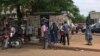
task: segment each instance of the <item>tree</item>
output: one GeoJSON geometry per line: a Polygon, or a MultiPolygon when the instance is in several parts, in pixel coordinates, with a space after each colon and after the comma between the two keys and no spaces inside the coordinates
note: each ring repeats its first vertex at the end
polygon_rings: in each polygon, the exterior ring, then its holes
{"type": "Polygon", "coordinates": [[[72,19],[74,23],[85,23],[86,19],[87,18],[83,15],[80,15],[80,14],[76,16],[75,19],[72,19]]]}
{"type": "MultiPolygon", "coordinates": [[[[5,14],[8,9],[9,6],[10,10],[9,8],[10,12],[14,9],[16,8],[18,20],[19,24],[18,22],[19,27],[21,24],[21,20],[23,16],[21,9],[24,8],[27,4],[28,6],[28,2],[29,4],[31,0],[0,0],[0,6],[2,6],[2,8],[0,8],[1,10],[0,11],[4,10],[5,12],[5,14]]],[[[25,9],[23,9],[23,10],[24,10],[25,9]]]]}
{"type": "MultiPolygon", "coordinates": [[[[74,14],[76,15],[79,11],[79,9],[72,3],[75,3],[71,0],[0,0],[4,2],[2,3],[5,5],[12,5],[10,6],[11,8],[15,6],[17,7],[18,6],[22,7],[26,9],[31,6],[33,7],[32,10],[32,12],[41,12],[44,11],[42,12],[48,11],[46,12],[50,11],[54,12],[57,11],[55,12],[64,11],[69,11],[74,14]]],[[[4,7],[5,7],[6,6],[4,6],[4,7]]],[[[20,9],[21,9],[21,8],[20,7],[20,9]]]]}
{"type": "MultiPolygon", "coordinates": [[[[54,11],[52,12],[59,11],[71,11],[69,12],[73,13],[76,11],[74,10],[78,10],[76,12],[80,12],[79,11],[78,7],[77,9],[76,7],[73,3],[73,1],[71,0],[38,0],[34,3],[36,4],[32,4],[35,5],[34,8],[35,10],[39,11],[44,11],[42,12],[47,11],[47,12],[50,11],[54,11]]],[[[35,12],[36,12],[37,11],[35,11],[35,12]]]]}
{"type": "Polygon", "coordinates": [[[79,14],[79,8],[78,10],[77,6],[75,6],[73,1],[71,0],[1,0],[0,4],[4,7],[6,7],[4,8],[10,7],[10,11],[12,11],[15,7],[17,9],[17,13],[18,19],[20,23],[19,24],[20,26],[21,22],[20,22],[22,18],[23,16],[23,14],[22,14],[25,10],[26,9],[32,10],[31,11],[31,13],[38,12],[55,12],[68,11],[72,13],[75,17],[80,17],[78,16],[79,14]]]}
{"type": "Polygon", "coordinates": [[[78,18],[81,17],[83,18],[82,15],[79,14],[79,8],[72,3],[75,3],[71,0],[38,0],[34,3],[32,3],[33,5],[32,13],[37,12],[55,12],[68,11],[74,15],[75,19],[73,19],[74,22],[77,22],[77,18],[79,23],[81,21],[82,23],[81,19],[78,18]]]}

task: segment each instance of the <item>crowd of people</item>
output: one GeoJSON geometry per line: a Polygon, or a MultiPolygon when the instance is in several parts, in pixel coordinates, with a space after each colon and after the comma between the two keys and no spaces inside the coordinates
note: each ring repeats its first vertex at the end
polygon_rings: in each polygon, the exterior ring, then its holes
{"type": "Polygon", "coordinates": [[[67,38],[67,43],[69,46],[69,28],[70,28],[68,24],[67,23],[67,22],[62,23],[60,27],[59,28],[55,22],[51,22],[49,26],[49,27],[44,23],[46,22],[43,22],[41,28],[41,38],[43,42],[44,40],[43,45],[44,47],[42,48],[47,48],[47,46],[51,46],[53,44],[59,43],[59,40],[61,44],[62,43],[64,45],[66,45],[66,36],[67,38]],[[59,39],[59,35],[58,37],[59,32],[61,37],[60,36],[60,41],[59,39]],[[51,45],[47,45],[47,43],[49,44],[51,45]]]}
{"type": "MultiPolygon", "coordinates": [[[[73,36],[74,32],[78,33],[76,27],[72,24],[73,25],[68,25],[66,21],[65,22],[60,24],[60,26],[59,28],[55,22],[50,22],[49,28],[44,21],[43,25],[42,23],[41,30],[41,34],[42,32],[41,37],[42,41],[44,41],[43,44],[43,48],[48,48],[46,47],[51,46],[57,43],[62,43],[60,44],[66,45],[67,42],[67,45],[70,45],[70,36],[69,38],[70,33],[70,31],[73,36]],[[57,36],[59,35],[60,33],[60,36],[57,36]],[[48,35],[48,36],[47,37],[47,35],[48,35]],[[59,38],[60,37],[60,40],[59,38]]],[[[89,24],[87,22],[86,25],[85,37],[86,43],[87,41],[86,45],[92,45],[92,37],[91,28],[89,24]]]]}
{"type": "Polygon", "coordinates": [[[67,43],[69,46],[69,31],[70,27],[67,23],[66,21],[60,25],[60,26],[59,28],[55,22],[51,22],[49,26],[49,28],[44,21],[42,24],[41,29],[41,37],[42,41],[44,41],[46,42],[43,42],[43,46],[45,46],[42,48],[47,48],[47,46],[51,46],[53,44],[59,43],[59,42],[63,44],[64,45],[66,45],[66,36],[67,38],[67,43]],[[60,40],[58,35],[58,34],[60,34],[60,40]],[[50,45],[45,44],[48,43],[50,45]],[[47,37],[47,35],[48,35],[48,36],[47,37]]]}
{"type": "MultiPolygon", "coordinates": [[[[46,21],[44,20],[41,24],[41,31],[40,32],[42,33],[39,34],[40,36],[39,40],[40,38],[40,43],[44,44],[42,45],[44,49],[48,48],[49,46],[50,48],[57,43],[61,43],[62,45],[66,45],[66,43],[69,47],[70,43],[70,39],[69,34],[70,36],[70,30],[72,35],[73,35],[75,31],[77,34],[77,29],[75,25],[74,24],[68,25],[67,21],[65,21],[58,26],[56,23],[57,22],[49,22],[49,26],[46,19],[46,21]]],[[[31,26],[27,28],[28,30],[28,32],[25,32],[25,28],[22,27],[21,29],[21,27],[19,28],[15,26],[10,26],[6,24],[6,27],[3,28],[3,33],[4,31],[3,35],[4,37],[3,44],[4,48],[8,48],[7,44],[8,45],[7,43],[12,40],[13,36],[14,38],[18,37],[22,37],[20,38],[24,39],[22,38],[23,36],[23,35],[27,35],[28,36],[24,36],[24,37],[27,37],[29,42],[31,40],[30,37],[32,37],[32,26],[31,26]]],[[[87,42],[87,45],[92,45],[92,37],[91,28],[89,24],[86,24],[85,38],[87,42]]]]}

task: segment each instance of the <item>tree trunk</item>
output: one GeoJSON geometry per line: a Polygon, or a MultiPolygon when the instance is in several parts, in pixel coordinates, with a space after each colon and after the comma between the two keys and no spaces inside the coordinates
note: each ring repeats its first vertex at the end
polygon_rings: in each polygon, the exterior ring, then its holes
{"type": "Polygon", "coordinates": [[[20,28],[22,21],[22,14],[20,8],[20,4],[18,4],[16,5],[17,11],[17,15],[18,21],[18,25],[20,28]]]}
{"type": "Polygon", "coordinates": [[[37,4],[41,1],[39,0],[35,0],[37,1],[32,2],[34,1],[31,2],[31,7],[32,9],[31,14],[33,14],[33,13],[38,11],[37,8],[38,10],[38,5],[37,4]]]}

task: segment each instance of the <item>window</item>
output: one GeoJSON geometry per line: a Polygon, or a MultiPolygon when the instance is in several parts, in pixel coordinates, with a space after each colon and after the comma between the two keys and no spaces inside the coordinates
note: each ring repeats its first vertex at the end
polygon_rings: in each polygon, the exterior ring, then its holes
{"type": "Polygon", "coordinates": [[[96,28],[100,28],[100,23],[97,23],[96,26],[96,28]]]}

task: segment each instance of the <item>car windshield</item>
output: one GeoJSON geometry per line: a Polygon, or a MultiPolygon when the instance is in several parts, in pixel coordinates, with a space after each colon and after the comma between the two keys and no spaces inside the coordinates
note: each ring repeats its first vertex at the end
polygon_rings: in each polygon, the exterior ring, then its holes
{"type": "Polygon", "coordinates": [[[94,23],[96,24],[92,24],[91,27],[94,28],[100,28],[100,23],[94,23]]]}
{"type": "MultiPolygon", "coordinates": [[[[97,23],[91,25],[90,26],[92,29],[96,27],[97,23]]],[[[86,29],[86,25],[87,24],[83,25],[83,29],[86,29]]]]}
{"type": "Polygon", "coordinates": [[[92,24],[91,27],[93,27],[97,24],[95,23],[96,24],[92,24]]]}
{"type": "Polygon", "coordinates": [[[96,28],[100,28],[100,23],[97,23],[96,26],[96,28]]]}

